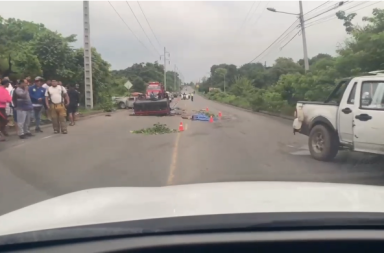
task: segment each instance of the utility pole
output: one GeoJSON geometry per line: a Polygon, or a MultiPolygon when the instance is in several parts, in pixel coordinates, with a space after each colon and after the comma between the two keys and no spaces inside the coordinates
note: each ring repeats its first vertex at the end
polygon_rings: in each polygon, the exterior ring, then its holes
{"type": "Polygon", "coordinates": [[[300,11],[300,20],[302,36],[303,45],[304,57],[305,71],[308,71],[309,69],[309,63],[307,49],[306,35],[305,28],[303,13],[302,1],[299,1],[300,11]]]}
{"type": "Polygon", "coordinates": [[[167,92],[166,85],[166,69],[167,59],[170,64],[169,58],[168,60],[167,58],[167,53],[170,58],[170,53],[166,51],[166,49],[164,46],[164,55],[160,56],[160,60],[162,56],[164,59],[164,87],[167,92]]]}
{"type": "Polygon", "coordinates": [[[226,91],[226,84],[225,79],[226,75],[224,75],[224,94],[226,91]]]}
{"type": "Polygon", "coordinates": [[[308,71],[309,69],[309,65],[307,49],[306,37],[305,28],[303,9],[302,5],[302,1],[299,1],[300,12],[299,14],[286,12],[281,11],[277,11],[276,9],[269,7],[266,9],[272,12],[279,13],[287,14],[292,15],[298,16],[300,22],[302,37],[303,44],[304,58],[305,71],[308,71]]]}
{"type": "Polygon", "coordinates": [[[176,65],[174,65],[174,88],[176,91],[176,65]]]}
{"type": "Polygon", "coordinates": [[[83,22],[84,56],[84,76],[85,98],[85,107],[88,109],[93,109],[93,96],[92,73],[92,57],[90,31],[89,5],[89,1],[83,1],[83,22]]]}

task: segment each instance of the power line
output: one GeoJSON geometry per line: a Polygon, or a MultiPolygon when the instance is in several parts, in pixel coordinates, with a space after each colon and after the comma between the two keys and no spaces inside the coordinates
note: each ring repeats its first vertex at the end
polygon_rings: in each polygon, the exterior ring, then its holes
{"type": "Polygon", "coordinates": [[[292,26],[296,25],[296,24],[298,20],[297,20],[289,26],[277,39],[273,42],[264,50],[252,60],[248,63],[251,63],[261,56],[261,55],[274,45],[278,40],[286,34],[286,32],[292,28],[292,26]]]}
{"type": "Polygon", "coordinates": [[[301,31],[298,31],[288,42],[283,45],[280,49],[281,50],[293,40],[301,31]]]}
{"type": "Polygon", "coordinates": [[[143,14],[148,25],[158,44],[159,44],[161,48],[162,46],[154,32],[144,12],[138,0],[137,2],[141,10],[142,14],[143,14]]]}
{"type": "MultiPolygon", "coordinates": [[[[136,35],[133,31],[127,24],[125,21],[120,15],[117,11],[113,6],[109,0],[108,2],[116,13],[120,18],[126,26],[131,32],[134,36],[141,44],[141,45],[153,54],[151,50],[148,49],[145,45],[136,35]]],[[[154,56],[156,57],[155,54],[154,56]]]]}
{"type": "Polygon", "coordinates": [[[253,14],[249,17],[252,18],[253,17],[259,7],[261,3],[262,2],[258,2],[257,6],[256,7],[252,13],[253,14]]]}
{"type": "Polygon", "coordinates": [[[326,2],[318,6],[306,13],[303,15],[306,15],[317,9],[326,4],[331,1],[326,1],[326,2]]]}
{"type": "MultiPolygon", "coordinates": [[[[312,22],[310,22],[306,28],[309,27],[330,21],[338,18],[334,16],[335,14],[335,13],[322,19],[316,20],[312,22]],[[323,22],[318,22],[318,21],[322,21],[323,22]]],[[[376,4],[381,3],[382,2],[378,1],[371,4],[358,9],[353,11],[358,11],[369,7],[376,4]]],[[[345,11],[358,6],[360,5],[354,5],[356,6],[352,6],[352,7],[341,11],[345,11]]]]}
{"type": "Polygon", "coordinates": [[[344,2],[339,2],[338,5],[337,5],[334,7],[321,13],[306,20],[304,21],[308,21],[321,15],[328,12],[338,8],[344,4],[344,2]]]}
{"type": "Polygon", "coordinates": [[[265,8],[263,8],[262,13],[260,13],[260,14],[256,20],[254,24],[254,27],[258,22],[259,20],[263,15],[265,13],[265,9],[267,7],[268,7],[270,1],[267,1],[266,6],[265,4],[265,8]]]}
{"type": "MultiPolygon", "coordinates": [[[[300,25],[299,25],[294,29],[288,32],[286,31],[271,45],[269,46],[272,47],[269,51],[270,52],[279,44],[280,44],[284,41],[293,33],[295,29],[300,27],[300,25]]],[[[318,9],[326,4],[331,1],[326,1],[328,2],[323,3],[309,11],[303,15],[303,16],[308,14],[318,9]]],[[[294,36],[280,48],[280,50],[281,50],[295,38],[301,31],[297,31],[294,36]]],[[[266,53],[262,58],[266,57],[269,53],[266,53]]],[[[288,31],[292,26],[292,25],[287,29],[288,31]]],[[[266,50],[265,51],[260,54],[262,55],[266,50]]],[[[297,22],[296,20],[294,24],[297,22]]],[[[268,7],[268,2],[267,5],[268,7]]],[[[259,56],[256,57],[259,57],[260,55],[259,56]]]]}
{"type": "Polygon", "coordinates": [[[350,8],[343,10],[346,11],[352,9],[359,6],[363,4],[366,4],[366,2],[362,2],[364,3],[360,3],[350,7],[350,8]]]}
{"type": "Polygon", "coordinates": [[[256,1],[254,1],[251,6],[251,7],[248,12],[242,24],[236,34],[238,34],[241,30],[248,19],[249,16],[252,10],[254,5],[255,5],[256,1]]]}
{"type": "Polygon", "coordinates": [[[156,48],[153,44],[151,40],[148,36],[141,24],[137,17],[136,16],[133,10],[129,4],[127,0],[126,3],[130,9],[136,20],[140,26],[147,38],[152,46],[158,54],[159,56],[160,54],[156,48]]]}
{"type": "MultiPolygon", "coordinates": [[[[306,28],[326,22],[337,18],[338,17],[334,17],[335,13],[333,15],[332,13],[332,17],[330,20],[330,16],[324,17],[329,20],[324,20],[323,22],[316,22],[321,20],[322,19],[316,20],[315,20],[304,27],[306,28]]],[[[297,33],[285,44],[279,49],[282,49],[292,41],[300,32],[300,31],[297,33]]],[[[356,11],[361,10],[367,8],[372,5],[380,3],[381,2],[376,2],[372,4],[371,4],[359,9],[355,10],[356,11]]],[[[343,11],[345,11],[354,8],[361,5],[362,4],[357,4],[343,11]]]]}

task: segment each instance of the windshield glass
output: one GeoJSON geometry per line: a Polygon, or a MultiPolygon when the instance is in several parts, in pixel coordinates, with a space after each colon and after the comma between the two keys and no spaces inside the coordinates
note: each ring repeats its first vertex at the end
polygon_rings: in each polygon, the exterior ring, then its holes
{"type": "Polygon", "coordinates": [[[57,228],[183,216],[281,212],[375,212],[384,213],[384,106],[384,1],[322,1],[193,1],[127,1],[84,1],[76,3],[69,1],[26,1],[20,4],[16,1],[0,1],[0,235],[57,228]],[[333,93],[340,81],[348,79],[339,89],[333,93]]]}
{"type": "Polygon", "coordinates": [[[159,90],[160,88],[160,86],[156,85],[149,85],[147,88],[147,90],[159,90]]]}

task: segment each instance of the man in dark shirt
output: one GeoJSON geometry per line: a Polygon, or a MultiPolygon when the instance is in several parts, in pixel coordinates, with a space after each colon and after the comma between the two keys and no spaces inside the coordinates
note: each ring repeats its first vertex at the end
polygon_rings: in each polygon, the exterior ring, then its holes
{"type": "Polygon", "coordinates": [[[75,89],[73,85],[70,85],[68,91],[69,100],[70,100],[67,110],[67,113],[71,122],[70,125],[71,126],[75,125],[75,115],[78,109],[78,105],[80,100],[80,95],[78,91],[76,90],[75,89]]]}

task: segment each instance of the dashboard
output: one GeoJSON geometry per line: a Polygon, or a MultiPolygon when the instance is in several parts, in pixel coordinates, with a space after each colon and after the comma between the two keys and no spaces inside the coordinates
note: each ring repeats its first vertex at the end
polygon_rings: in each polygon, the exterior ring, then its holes
{"type": "Polygon", "coordinates": [[[60,241],[47,243],[34,243],[17,246],[0,247],[0,252],[41,252],[39,253],[52,252],[58,253],[65,252],[82,252],[86,253],[103,252],[132,252],[137,253],[168,252],[187,253],[218,252],[222,253],[233,252],[255,252],[259,253],[266,252],[292,252],[296,253],[301,252],[305,253],[324,252],[328,253],[339,252],[384,252],[384,228],[366,229],[322,229],[318,230],[314,229],[310,230],[305,229],[297,230],[273,230],[241,232],[231,231],[215,232],[170,234],[108,238],[60,241]]]}

